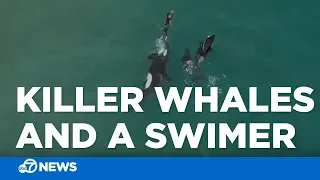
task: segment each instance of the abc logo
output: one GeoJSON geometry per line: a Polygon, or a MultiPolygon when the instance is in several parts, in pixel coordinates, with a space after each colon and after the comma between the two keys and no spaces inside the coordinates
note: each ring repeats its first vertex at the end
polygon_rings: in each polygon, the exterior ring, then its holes
{"type": "Polygon", "coordinates": [[[33,159],[28,159],[24,161],[24,163],[19,166],[18,169],[20,173],[33,173],[37,170],[37,166],[38,166],[36,161],[33,159]]]}
{"type": "Polygon", "coordinates": [[[37,162],[33,159],[27,159],[22,164],[18,166],[18,170],[20,173],[24,173],[31,174],[36,172],[76,172],[77,170],[77,163],[75,162],[37,162]]]}

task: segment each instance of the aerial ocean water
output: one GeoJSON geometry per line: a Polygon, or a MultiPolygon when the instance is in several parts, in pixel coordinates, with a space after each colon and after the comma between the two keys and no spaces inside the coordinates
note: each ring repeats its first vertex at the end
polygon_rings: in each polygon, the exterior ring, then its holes
{"type": "MultiPolygon", "coordinates": [[[[230,156],[241,155],[245,156],[254,155],[269,156],[280,155],[284,156],[319,155],[320,149],[319,133],[320,123],[319,103],[320,75],[319,70],[320,14],[319,9],[320,1],[310,0],[305,2],[296,0],[185,0],[138,0],[134,1],[114,0],[73,0],[65,1],[13,0],[0,3],[1,34],[0,49],[0,72],[1,88],[0,100],[0,155],[116,155],[205,155],[230,156]],[[162,113],[154,94],[143,106],[145,113],[33,113],[29,111],[25,113],[17,113],[17,86],[32,87],[38,86],[63,87],[63,100],[65,104],[75,104],[75,87],[83,86],[85,90],[85,103],[97,104],[97,86],[133,86],[142,87],[151,61],[146,58],[154,48],[154,41],[159,35],[167,12],[172,9],[176,11],[169,33],[169,43],[172,51],[168,67],[168,73],[172,78],[172,82],[165,82],[164,89],[175,86],[181,89],[191,85],[186,84],[180,61],[185,48],[190,48],[192,54],[195,54],[198,43],[210,34],[216,34],[216,40],[213,51],[206,59],[202,66],[208,80],[197,82],[194,86],[210,87],[215,86],[221,90],[219,97],[222,101],[229,87],[237,86],[248,108],[248,91],[251,86],[258,87],[258,99],[260,104],[270,104],[270,86],[290,86],[294,88],[301,86],[308,86],[314,89],[312,96],[316,105],[314,111],[304,114],[294,113],[240,113],[236,111],[225,113],[210,113],[207,105],[202,113],[194,113],[194,101],[190,101],[186,113],[178,113],[174,108],[168,113],[162,113]],[[293,150],[286,149],[268,150],[237,149],[237,145],[228,144],[229,149],[207,149],[205,138],[201,142],[201,149],[191,150],[187,145],[182,149],[175,149],[168,137],[168,145],[162,150],[147,149],[144,144],[149,139],[145,134],[145,127],[152,122],[166,123],[174,121],[178,125],[184,122],[195,124],[201,122],[225,122],[234,127],[238,122],[286,122],[295,126],[296,134],[294,141],[297,148],[293,150]],[[51,122],[55,124],[81,122],[89,123],[97,129],[97,141],[93,147],[83,150],[61,149],[56,142],[54,149],[35,149],[31,146],[21,150],[15,148],[25,122],[34,122],[42,141],[44,136],[44,123],[51,122]],[[122,147],[112,150],[106,148],[116,125],[120,122],[126,123],[136,147],[133,151],[122,147]]],[[[40,106],[42,97],[40,92],[36,98],[40,106]]]]}

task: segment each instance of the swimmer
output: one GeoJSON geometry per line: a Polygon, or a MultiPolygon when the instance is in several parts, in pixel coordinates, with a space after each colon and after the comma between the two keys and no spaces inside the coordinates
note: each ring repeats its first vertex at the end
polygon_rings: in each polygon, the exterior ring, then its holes
{"type": "Polygon", "coordinates": [[[173,18],[174,14],[174,12],[172,9],[168,14],[167,12],[166,19],[163,29],[162,28],[165,38],[166,39],[167,39],[168,31],[171,24],[171,22],[173,18]]]}

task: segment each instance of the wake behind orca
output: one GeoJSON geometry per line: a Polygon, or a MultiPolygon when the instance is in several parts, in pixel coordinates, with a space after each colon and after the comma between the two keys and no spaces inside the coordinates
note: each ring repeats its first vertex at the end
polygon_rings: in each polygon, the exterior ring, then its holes
{"type": "Polygon", "coordinates": [[[186,48],[183,56],[181,59],[182,65],[182,69],[185,75],[185,83],[189,85],[193,85],[194,84],[196,80],[206,80],[208,79],[204,76],[200,74],[200,72],[194,64],[191,53],[190,52],[189,48],[186,48]]]}
{"type": "Polygon", "coordinates": [[[202,56],[206,57],[208,54],[208,53],[212,51],[213,45],[215,41],[215,35],[209,35],[211,36],[207,36],[207,38],[202,42],[201,42],[199,47],[197,53],[198,56],[202,56]]]}
{"type": "Polygon", "coordinates": [[[196,57],[195,64],[192,60],[190,50],[187,48],[186,47],[185,53],[181,60],[183,63],[182,67],[185,74],[185,82],[188,84],[194,84],[195,80],[207,80],[207,79],[200,71],[200,65],[204,60],[205,57],[212,51],[213,45],[215,41],[215,35],[210,35],[202,42],[201,42],[197,50],[196,55],[196,57]]]}
{"type": "Polygon", "coordinates": [[[181,59],[183,71],[187,74],[192,75],[193,73],[193,62],[189,48],[187,48],[186,47],[185,52],[182,58],[181,59]]]}

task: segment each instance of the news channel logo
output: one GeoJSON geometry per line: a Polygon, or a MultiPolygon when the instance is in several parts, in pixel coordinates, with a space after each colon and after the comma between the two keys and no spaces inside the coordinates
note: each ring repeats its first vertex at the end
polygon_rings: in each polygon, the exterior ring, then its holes
{"type": "Polygon", "coordinates": [[[32,159],[26,159],[22,164],[18,166],[18,171],[23,174],[32,174],[36,172],[76,172],[77,170],[77,163],[73,162],[49,162],[51,161],[43,162],[37,162],[36,160],[32,159]]]}

